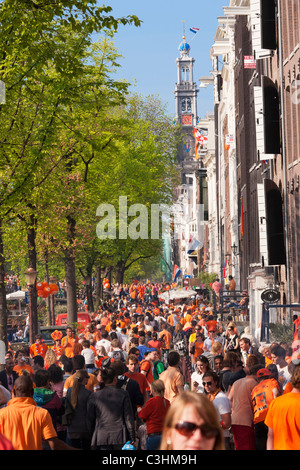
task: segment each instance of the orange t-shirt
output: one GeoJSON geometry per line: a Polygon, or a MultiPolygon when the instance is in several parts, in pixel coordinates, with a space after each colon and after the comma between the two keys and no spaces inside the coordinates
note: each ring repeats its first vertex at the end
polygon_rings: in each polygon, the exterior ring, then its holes
{"type": "Polygon", "coordinates": [[[172,335],[168,330],[162,330],[159,334],[159,339],[164,335],[163,341],[164,341],[166,349],[170,349],[171,345],[172,335]]]}
{"type": "Polygon", "coordinates": [[[299,450],[300,446],[300,393],[293,393],[291,392],[278,397],[270,404],[268,413],[265,420],[265,424],[273,430],[274,438],[274,450],[299,450]]]}
{"type": "Polygon", "coordinates": [[[18,365],[14,366],[13,370],[19,374],[17,375],[20,375],[22,370],[27,370],[33,377],[34,373],[33,370],[30,365],[26,364],[25,364],[21,366],[18,365]]]}
{"type": "Polygon", "coordinates": [[[151,384],[154,380],[152,369],[152,363],[146,359],[144,359],[144,360],[140,362],[140,372],[145,371],[146,373],[145,377],[146,377],[148,384],[147,388],[148,392],[150,390],[150,386],[151,384]]]}
{"type": "Polygon", "coordinates": [[[5,408],[0,409],[0,426],[1,432],[6,438],[10,440],[15,450],[42,450],[42,441],[57,437],[57,434],[54,428],[50,413],[45,409],[37,406],[35,401],[31,398],[27,397],[17,397],[10,400],[5,408]]]}
{"type": "MultiPolygon", "coordinates": [[[[99,383],[95,375],[88,373],[89,377],[88,382],[85,387],[89,390],[93,392],[97,391],[99,388],[99,383]]],[[[67,378],[64,384],[64,393],[69,389],[67,388],[71,388],[74,382],[75,374],[73,374],[73,375],[67,378]]]]}
{"type": "Polygon", "coordinates": [[[274,400],[273,390],[276,388],[280,393],[278,383],[275,379],[266,379],[256,385],[252,391],[251,396],[254,415],[254,425],[264,420],[267,414],[270,403],[274,400]]]}
{"type": "Polygon", "coordinates": [[[38,355],[42,356],[44,358],[46,353],[48,349],[48,346],[44,343],[35,343],[30,346],[30,353],[31,357],[38,355]]]}
{"type": "Polygon", "coordinates": [[[64,336],[61,341],[61,345],[65,350],[65,354],[68,358],[72,358],[74,355],[74,346],[76,342],[77,344],[77,339],[72,337],[64,336]]]}
{"type": "Polygon", "coordinates": [[[129,378],[134,380],[138,383],[142,394],[144,394],[144,391],[147,390],[148,386],[148,384],[147,379],[145,375],[138,372],[136,372],[132,374],[128,372],[127,371],[124,375],[129,378]]]}

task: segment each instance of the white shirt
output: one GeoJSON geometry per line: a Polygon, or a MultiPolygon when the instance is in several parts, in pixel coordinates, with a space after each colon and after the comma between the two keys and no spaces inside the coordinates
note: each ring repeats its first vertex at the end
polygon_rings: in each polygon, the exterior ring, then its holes
{"type": "Polygon", "coordinates": [[[94,351],[90,348],[85,348],[81,351],[81,355],[83,355],[85,359],[85,364],[88,365],[94,365],[95,361],[95,356],[94,351]]]}
{"type": "MultiPolygon", "coordinates": [[[[222,421],[221,415],[231,413],[231,403],[227,395],[222,391],[220,391],[216,396],[213,401],[213,403],[217,411],[219,416],[220,422],[222,421]]],[[[223,429],[223,433],[224,437],[228,437],[229,435],[229,429],[223,429]]]]}
{"type": "Polygon", "coordinates": [[[105,339],[100,339],[102,340],[97,341],[96,345],[96,349],[101,346],[103,346],[106,352],[106,355],[109,351],[111,346],[111,342],[110,341],[105,339]]]}

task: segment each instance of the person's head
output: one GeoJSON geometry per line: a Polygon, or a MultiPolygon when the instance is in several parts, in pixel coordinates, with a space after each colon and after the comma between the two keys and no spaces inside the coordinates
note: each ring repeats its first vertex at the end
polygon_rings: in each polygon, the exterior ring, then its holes
{"type": "Polygon", "coordinates": [[[222,343],[221,343],[217,341],[216,341],[212,344],[211,351],[211,352],[214,356],[219,355],[220,355],[223,349],[223,347],[222,343]]]}
{"type": "Polygon", "coordinates": [[[153,352],[152,357],[154,362],[158,361],[160,359],[160,355],[157,349],[154,351],[153,352]]]}
{"type": "Polygon", "coordinates": [[[101,374],[102,380],[105,386],[111,385],[115,385],[117,381],[117,377],[116,373],[114,369],[110,367],[106,368],[102,368],[101,370],[101,374]]]}
{"type": "Polygon", "coordinates": [[[270,379],[271,378],[272,378],[276,380],[278,380],[278,369],[276,365],[272,363],[273,364],[268,364],[266,368],[270,371],[271,375],[270,379]]]}
{"type": "Polygon", "coordinates": [[[53,349],[49,348],[48,349],[46,352],[44,360],[45,364],[51,365],[50,364],[56,363],[57,359],[56,355],[53,349]]]}
{"type": "Polygon", "coordinates": [[[37,388],[49,388],[50,380],[50,375],[48,371],[49,370],[41,369],[37,371],[34,376],[34,381],[37,388]]]}
{"type": "Polygon", "coordinates": [[[258,370],[256,375],[259,381],[267,380],[272,378],[271,375],[272,375],[270,370],[266,368],[262,368],[258,370]]]}
{"type": "Polygon", "coordinates": [[[59,361],[62,366],[65,373],[72,373],[73,369],[73,366],[72,359],[67,357],[66,355],[61,355],[59,361]]]}
{"type": "Polygon", "coordinates": [[[243,351],[248,352],[251,346],[250,339],[246,337],[242,337],[244,338],[241,338],[239,343],[241,351],[243,351]]]}
{"type": "Polygon", "coordinates": [[[86,339],[82,341],[82,344],[83,348],[90,348],[91,343],[90,342],[88,339],[86,339]]]}
{"type": "Polygon", "coordinates": [[[150,388],[152,396],[157,396],[164,397],[165,387],[164,383],[162,380],[158,379],[151,383],[151,385],[150,388]]]}
{"type": "Polygon", "coordinates": [[[53,384],[55,384],[63,382],[63,370],[56,364],[52,364],[48,369],[48,371],[50,375],[50,382],[53,384]]]}
{"type": "Polygon", "coordinates": [[[293,388],[300,389],[300,366],[298,365],[299,366],[295,366],[295,369],[293,373],[290,381],[293,388]]]}
{"type": "Polygon", "coordinates": [[[178,352],[176,351],[170,351],[167,357],[167,361],[169,366],[174,367],[175,367],[179,364],[180,360],[180,356],[178,352]]]}
{"type": "Polygon", "coordinates": [[[116,338],[112,340],[111,343],[111,347],[114,348],[119,349],[121,348],[121,344],[118,338],[116,338]]]}
{"type": "Polygon", "coordinates": [[[110,367],[115,371],[116,376],[120,376],[124,374],[126,371],[126,367],[123,361],[119,360],[115,360],[111,363],[110,367]]]}
{"type": "Polygon", "coordinates": [[[37,344],[41,344],[43,339],[43,338],[41,334],[37,334],[39,335],[36,335],[36,342],[37,344]]]}
{"type": "Polygon", "coordinates": [[[138,357],[134,354],[129,354],[126,360],[126,364],[129,372],[131,373],[135,373],[137,371],[139,360],[138,362],[138,357]]]}
{"type": "Polygon", "coordinates": [[[212,393],[216,392],[219,386],[219,380],[218,376],[214,371],[210,370],[204,373],[202,379],[202,383],[204,387],[205,393],[209,394],[212,393]]]}
{"type": "Polygon", "coordinates": [[[154,361],[154,354],[156,350],[153,348],[151,348],[147,350],[144,353],[144,358],[152,362],[154,361]]]}
{"type": "Polygon", "coordinates": [[[228,367],[233,370],[241,363],[239,354],[233,351],[227,351],[224,356],[224,365],[226,362],[226,367],[228,367]]]}
{"type": "Polygon", "coordinates": [[[14,366],[15,365],[12,357],[8,357],[5,362],[5,368],[8,373],[11,374],[12,370],[13,370],[14,366]]]}
{"type": "Polygon", "coordinates": [[[66,330],[66,334],[68,337],[72,337],[73,335],[73,328],[71,327],[67,327],[66,330]]]}
{"type": "Polygon", "coordinates": [[[16,380],[14,384],[13,392],[13,396],[16,397],[33,397],[34,390],[33,385],[33,381],[30,375],[31,374],[23,374],[25,375],[20,375],[16,380]]]}
{"type": "Polygon", "coordinates": [[[274,364],[280,364],[285,361],[286,354],[286,350],[281,346],[279,345],[275,345],[271,350],[271,357],[274,364]]]}
{"type": "Polygon", "coordinates": [[[18,365],[22,365],[26,363],[26,351],[23,349],[21,349],[17,351],[15,355],[15,359],[18,365]]]}
{"type": "Polygon", "coordinates": [[[198,373],[202,374],[207,371],[210,367],[208,358],[206,356],[202,355],[203,356],[198,356],[196,359],[196,368],[198,373]]]}
{"type": "Polygon", "coordinates": [[[72,358],[73,370],[85,369],[85,359],[83,355],[79,354],[80,355],[76,355],[72,358]]]}
{"type": "Polygon", "coordinates": [[[44,358],[42,357],[43,356],[37,355],[33,357],[32,362],[32,368],[35,374],[38,370],[45,368],[44,367],[44,358]]]}
{"type": "Polygon", "coordinates": [[[205,395],[192,392],[183,392],[175,398],[170,407],[166,416],[164,426],[160,450],[224,450],[224,439],[217,412],[213,404],[205,395]]]}
{"type": "Polygon", "coordinates": [[[224,359],[222,355],[221,354],[214,356],[214,368],[217,373],[221,371],[223,367],[223,363],[224,359]]]}

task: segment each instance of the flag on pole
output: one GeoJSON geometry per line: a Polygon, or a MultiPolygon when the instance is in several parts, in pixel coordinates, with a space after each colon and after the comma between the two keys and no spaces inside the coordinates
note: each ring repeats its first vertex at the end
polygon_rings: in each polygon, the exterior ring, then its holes
{"type": "Polygon", "coordinates": [[[199,32],[199,28],[193,27],[191,27],[190,30],[192,33],[197,34],[199,32]]]}
{"type": "Polygon", "coordinates": [[[175,282],[177,278],[178,278],[181,273],[181,272],[180,268],[176,265],[174,267],[174,282],[175,282]]]}
{"type": "Polygon", "coordinates": [[[198,129],[194,127],[193,129],[193,133],[195,137],[196,140],[200,142],[202,137],[202,135],[198,129]]]}
{"type": "Polygon", "coordinates": [[[194,251],[195,251],[198,246],[199,246],[200,243],[192,234],[189,239],[189,241],[187,253],[190,254],[194,251]]]}
{"type": "Polygon", "coordinates": [[[226,276],[226,271],[227,263],[227,259],[226,257],[223,271],[223,277],[225,280],[226,276]]]}

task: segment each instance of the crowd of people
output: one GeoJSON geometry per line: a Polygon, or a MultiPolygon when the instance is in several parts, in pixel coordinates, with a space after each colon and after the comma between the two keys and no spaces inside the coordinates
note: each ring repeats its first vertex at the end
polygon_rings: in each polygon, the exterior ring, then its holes
{"type": "Polygon", "coordinates": [[[0,449],[33,450],[49,449],[118,450],[125,448],[144,450],[273,450],[298,449],[300,445],[300,358],[289,345],[282,343],[263,344],[245,328],[242,333],[229,315],[223,323],[214,318],[212,306],[202,295],[167,305],[159,301],[158,289],[145,290],[134,283],[124,295],[120,288],[107,298],[82,331],[76,332],[72,326],[67,326],[65,336],[60,329],[53,332],[53,346],[47,346],[39,334],[33,344],[24,345],[15,352],[8,347],[5,368],[0,374],[0,449]]]}

